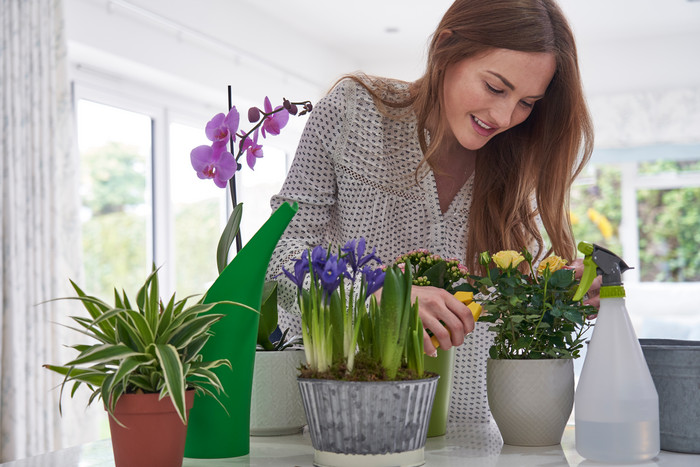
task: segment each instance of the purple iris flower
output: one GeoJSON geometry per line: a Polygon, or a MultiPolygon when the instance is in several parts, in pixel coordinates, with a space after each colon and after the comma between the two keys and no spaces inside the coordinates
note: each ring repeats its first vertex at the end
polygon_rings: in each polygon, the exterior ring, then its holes
{"type": "Polygon", "coordinates": [[[246,151],[246,159],[247,163],[251,170],[253,170],[257,159],[263,157],[263,146],[257,143],[258,139],[258,130],[256,129],[253,136],[253,140],[249,137],[245,139],[241,148],[241,151],[246,151]]]}
{"type": "Polygon", "coordinates": [[[214,116],[207,124],[205,128],[205,133],[208,139],[214,142],[223,142],[227,143],[231,137],[235,141],[240,119],[240,115],[235,106],[232,107],[227,115],[220,113],[214,116]]]}
{"type": "Polygon", "coordinates": [[[345,260],[335,255],[331,255],[326,261],[321,275],[320,277],[323,289],[329,295],[338,288],[342,276],[346,273],[347,265],[345,260]]]}
{"type": "MultiPolygon", "coordinates": [[[[267,117],[262,125],[262,135],[264,139],[266,136],[266,132],[272,135],[279,135],[281,130],[286,126],[289,118],[289,112],[281,106],[277,106],[274,110],[283,109],[267,117]]],[[[264,113],[268,114],[274,111],[273,110],[271,103],[268,97],[266,97],[264,103],[264,113]]]]}
{"type": "Polygon", "coordinates": [[[353,239],[347,242],[340,250],[347,256],[345,256],[353,272],[353,280],[360,269],[371,261],[374,260],[379,263],[382,261],[376,256],[376,246],[370,254],[363,256],[366,250],[366,242],[363,236],[358,240],[353,239]]]}
{"type": "Polygon", "coordinates": [[[192,165],[200,179],[213,179],[215,184],[221,188],[225,188],[227,183],[233,176],[237,168],[234,156],[226,150],[226,142],[219,143],[215,143],[211,146],[202,145],[197,147],[192,150],[190,156],[192,165]]]}
{"type": "Polygon", "coordinates": [[[311,253],[311,265],[313,269],[313,272],[316,277],[319,277],[323,274],[328,256],[327,252],[323,247],[319,245],[314,248],[311,253]]]}
{"type": "Polygon", "coordinates": [[[353,239],[347,242],[341,249],[341,252],[344,254],[347,261],[353,271],[354,275],[357,271],[357,254],[356,256],[357,240],[353,239]]]}
{"type": "Polygon", "coordinates": [[[367,298],[382,287],[384,282],[385,273],[381,268],[373,269],[369,266],[365,266],[362,270],[362,273],[367,284],[366,294],[365,299],[367,298]]]}
{"type": "Polygon", "coordinates": [[[288,271],[283,267],[282,269],[284,273],[300,290],[303,288],[304,282],[306,275],[309,271],[309,261],[308,252],[305,250],[301,257],[301,258],[295,260],[294,265],[294,275],[288,271]]]}

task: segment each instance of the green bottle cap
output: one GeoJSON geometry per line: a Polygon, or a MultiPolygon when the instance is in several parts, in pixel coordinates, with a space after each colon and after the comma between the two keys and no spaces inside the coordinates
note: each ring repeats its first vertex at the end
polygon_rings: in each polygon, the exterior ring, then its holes
{"type": "Polygon", "coordinates": [[[603,286],[600,290],[600,298],[622,298],[626,296],[625,290],[623,286],[603,286]]]}

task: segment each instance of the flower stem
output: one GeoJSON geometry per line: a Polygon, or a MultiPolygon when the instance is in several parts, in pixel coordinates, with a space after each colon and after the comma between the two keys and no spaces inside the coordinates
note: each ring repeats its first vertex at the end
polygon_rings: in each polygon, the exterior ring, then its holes
{"type": "MultiPolygon", "coordinates": [[[[232,208],[235,208],[237,205],[237,192],[236,187],[235,172],[229,181],[229,187],[232,203],[232,208]]],[[[236,252],[238,253],[242,248],[242,241],[240,227],[236,233],[236,252]]],[[[228,84],[228,107],[229,109],[233,106],[232,101],[232,86],[228,84]]],[[[230,152],[233,153],[233,138],[231,137],[229,141],[230,148],[230,152]]]]}

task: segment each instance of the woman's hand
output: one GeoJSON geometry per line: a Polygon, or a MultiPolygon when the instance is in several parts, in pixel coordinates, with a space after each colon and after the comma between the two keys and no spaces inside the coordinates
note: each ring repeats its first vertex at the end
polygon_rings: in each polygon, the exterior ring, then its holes
{"type": "MultiPolygon", "coordinates": [[[[419,308],[419,315],[425,329],[429,329],[437,339],[441,347],[445,350],[462,344],[466,336],[474,330],[475,325],[472,313],[469,308],[444,289],[428,286],[413,286],[411,297],[413,303],[418,298],[419,308]]],[[[424,350],[426,354],[433,357],[437,355],[437,351],[430,338],[428,333],[424,330],[424,350]]]]}
{"type": "MultiPolygon", "coordinates": [[[[600,305],[600,289],[602,281],[602,276],[598,275],[593,281],[592,284],[587,293],[588,298],[583,301],[583,305],[590,305],[599,309],[600,305]]],[[[569,267],[575,270],[575,279],[580,280],[583,274],[584,265],[583,264],[583,260],[579,258],[573,261],[569,267]]]]}

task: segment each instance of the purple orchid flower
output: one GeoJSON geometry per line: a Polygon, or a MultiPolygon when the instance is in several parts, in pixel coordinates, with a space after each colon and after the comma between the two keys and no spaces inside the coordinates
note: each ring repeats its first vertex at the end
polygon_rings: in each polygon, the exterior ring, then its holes
{"type": "Polygon", "coordinates": [[[283,267],[282,269],[284,273],[299,289],[301,291],[303,287],[306,275],[309,271],[309,256],[307,251],[305,250],[301,257],[301,258],[295,260],[294,265],[294,275],[288,271],[283,267]]]}
{"type": "Polygon", "coordinates": [[[256,129],[253,136],[253,140],[249,137],[245,139],[241,148],[241,152],[246,151],[246,159],[247,163],[251,170],[254,170],[254,166],[257,159],[263,157],[263,148],[261,144],[258,144],[258,130],[256,129]]]}
{"type": "Polygon", "coordinates": [[[207,137],[210,141],[227,143],[231,137],[235,141],[240,119],[240,115],[235,106],[232,107],[227,115],[220,113],[214,116],[207,124],[205,128],[205,132],[207,137]]]}
{"type": "Polygon", "coordinates": [[[362,273],[367,284],[365,299],[366,299],[371,295],[382,287],[384,282],[385,275],[385,271],[379,268],[373,269],[369,266],[365,266],[362,270],[362,273]]]}
{"type": "Polygon", "coordinates": [[[213,179],[215,184],[221,188],[225,188],[228,181],[232,178],[235,173],[237,166],[234,156],[226,150],[226,143],[215,143],[211,146],[202,145],[197,147],[192,150],[190,156],[192,165],[200,179],[213,179]]]}
{"type": "MultiPolygon", "coordinates": [[[[289,112],[281,106],[277,106],[274,110],[278,112],[266,117],[262,125],[262,135],[264,139],[266,136],[266,132],[272,135],[279,135],[281,130],[286,126],[289,118],[289,112]]],[[[273,110],[269,97],[266,97],[264,103],[264,114],[270,114],[273,110]]]]}

